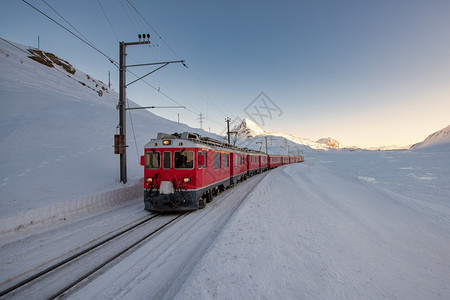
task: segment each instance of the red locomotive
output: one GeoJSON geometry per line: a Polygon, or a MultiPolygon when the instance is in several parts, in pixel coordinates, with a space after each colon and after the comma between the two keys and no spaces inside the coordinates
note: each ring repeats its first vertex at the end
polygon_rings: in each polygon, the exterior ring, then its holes
{"type": "Polygon", "coordinates": [[[207,137],[202,137],[197,134],[185,132],[181,134],[169,134],[159,133],[157,139],[153,139],[145,145],[145,152],[141,159],[141,163],[144,167],[144,197],[145,209],[152,212],[174,212],[191,211],[206,207],[206,203],[212,201],[213,197],[228,187],[244,180],[253,175],[284,164],[303,161],[303,156],[271,156],[261,152],[235,147],[207,137]]]}

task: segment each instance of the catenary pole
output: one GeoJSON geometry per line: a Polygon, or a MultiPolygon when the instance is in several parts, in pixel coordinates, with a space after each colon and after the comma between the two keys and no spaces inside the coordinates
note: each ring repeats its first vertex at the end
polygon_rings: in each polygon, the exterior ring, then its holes
{"type": "MultiPolygon", "coordinates": [[[[126,66],[126,47],[128,46],[135,45],[150,44],[150,34],[139,35],[139,41],[129,43],[119,42],[119,98],[117,108],[119,112],[119,123],[116,129],[116,134],[114,137],[114,153],[120,155],[120,182],[127,183],[127,163],[126,148],[128,147],[126,144],[126,110],[131,109],[137,109],[160,108],[153,106],[149,107],[131,108],[126,108],[126,87],[166,66],[173,63],[181,63],[187,68],[183,60],[177,61],[170,61],[126,66]],[[137,79],[127,84],[126,79],[126,71],[127,67],[149,66],[150,65],[163,65],[156,69],[137,79]]],[[[166,108],[185,108],[181,106],[176,107],[163,107],[166,108]]]]}

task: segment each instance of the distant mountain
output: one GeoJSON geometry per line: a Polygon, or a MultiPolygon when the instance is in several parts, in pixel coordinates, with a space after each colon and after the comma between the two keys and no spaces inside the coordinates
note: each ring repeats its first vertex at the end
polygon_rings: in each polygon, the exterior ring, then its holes
{"type": "Polygon", "coordinates": [[[326,138],[323,138],[316,141],[316,143],[323,144],[331,148],[339,149],[344,147],[342,143],[330,137],[326,138]]]}
{"type": "Polygon", "coordinates": [[[252,121],[248,119],[244,118],[242,122],[238,126],[233,129],[233,131],[237,132],[237,137],[243,139],[252,138],[260,135],[264,135],[268,132],[260,127],[259,125],[252,121]]]}
{"type": "Polygon", "coordinates": [[[270,131],[262,128],[257,124],[250,120],[245,118],[240,124],[233,129],[236,134],[237,138],[246,140],[247,139],[253,139],[257,137],[262,137],[266,136],[275,139],[281,138],[303,146],[307,146],[312,149],[322,149],[320,150],[338,149],[343,148],[343,144],[334,139],[330,138],[320,139],[319,141],[315,142],[307,138],[302,138],[295,136],[291,134],[285,134],[278,132],[274,131],[270,131]]]}
{"type": "Polygon", "coordinates": [[[416,149],[428,147],[437,146],[446,144],[450,144],[450,125],[428,136],[423,142],[416,144],[411,147],[412,149],[416,149]]]}

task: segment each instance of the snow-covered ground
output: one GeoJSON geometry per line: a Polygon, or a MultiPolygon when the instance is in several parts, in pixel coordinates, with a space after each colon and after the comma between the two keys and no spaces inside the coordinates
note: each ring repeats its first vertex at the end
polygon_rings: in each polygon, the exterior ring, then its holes
{"type": "MultiPolygon", "coordinates": [[[[325,299],[377,299],[382,298],[415,299],[448,299],[450,292],[448,281],[450,273],[450,242],[449,165],[437,172],[436,177],[445,176],[447,185],[439,202],[420,196],[428,191],[435,196],[439,193],[433,188],[429,189],[422,185],[422,193],[417,197],[410,197],[385,189],[384,185],[367,180],[373,173],[360,170],[361,178],[345,175],[332,171],[316,161],[308,161],[303,164],[287,166],[272,171],[246,200],[244,204],[186,282],[179,294],[180,299],[212,298],[325,299]]],[[[354,153],[354,159],[368,158],[364,154],[354,153]]],[[[405,158],[408,167],[418,167],[405,158]]],[[[408,182],[412,183],[417,179],[410,176],[408,182]]],[[[436,161],[435,168],[441,163],[436,161]]],[[[377,178],[382,181],[389,178],[377,178]]]]}
{"type": "MultiPolygon", "coordinates": [[[[152,295],[158,298],[201,299],[221,298],[230,299],[242,298],[359,299],[395,298],[400,299],[448,299],[450,295],[448,280],[450,272],[450,168],[447,148],[440,151],[378,151],[332,152],[311,154],[305,163],[280,167],[267,173],[261,180],[248,181],[233,188],[218,197],[203,210],[190,214],[142,247],[71,295],[75,299],[87,298],[144,299],[152,295]],[[229,209],[236,199],[249,192],[248,196],[220,228],[215,228],[211,223],[229,209]]],[[[96,229],[94,220],[86,220],[70,227],[54,227],[54,231],[44,231],[30,241],[32,255],[39,257],[39,244],[59,234],[68,236],[74,231],[73,246],[91,236],[82,233],[83,224],[96,229]]],[[[139,216],[139,203],[134,200],[133,205],[117,207],[118,223],[124,214],[139,216]]],[[[20,239],[9,237],[14,242],[10,249],[24,246],[20,239]]],[[[8,258],[18,254],[2,252],[1,256],[12,264],[8,258]]],[[[96,217],[100,224],[108,223],[107,218],[96,217]]],[[[19,256],[23,259],[27,252],[22,251],[19,256]]],[[[57,256],[58,250],[52,249],[53,254],[57,256]]],[[[29,232],[27,240],[35,235],[29,232]]]]}
{"type": "MultiPolygon", "coordinates": [[[[215,298],[238,299],[248,298],[369,299],[389,298],[410,299],[450,299],[450,255],[450,144],[444,140],[437,144],[407,151],[313,151],[305,145],[297,146],[281,138],[269,145],[270,152],[301,154],[305,156],[305,163],[280,167],[228,190],[218,197],[203,210],[191,214],[69,296],[76,298],[146,299],[153,295],[158,298],[203,299],[215,298]],[[237,200],[248,193],[240,206],[233,206],[237,200]]],[[[106,89],[100,98],[96,91],[104,85],[80,71],[70,78],[61,67],[49,68],[29,59],[25,47],[0,40],[0,99],[4,107],[1,111],[0,144],[1,149],[0,164],[0,291],[9,278],[52,258],[147,213],[143,210],[141,178],[142,170],[138,163],[134,141],[129,141],[129,184],[118,184],[118,157],[113,154],[112,139],[117,123],[117,93],[106,89]]],[[[158,117],[146,111],[132,113],[138,151],[160,131],[169,133],[195,130],[158,117]]]]}

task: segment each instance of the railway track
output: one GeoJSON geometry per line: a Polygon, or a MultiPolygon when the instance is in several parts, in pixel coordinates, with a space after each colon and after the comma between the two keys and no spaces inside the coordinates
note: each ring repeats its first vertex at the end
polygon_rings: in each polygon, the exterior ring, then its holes
{"type": "Polygon", "coordinates": [[[0,298],[10,297],[17,298],[33,297],[38,289],[41,296],[42,290],[45,289],[45,298],[50,299],[54,299],[64,295],[68,291],[81,283],[88,278],[92,277],[101,270],[112,264],[116,260],[130,253],[142,243],[156,234],[170,224],[181,218],[184,215],[168,216],[153,215],[143,219],[132,225],[98,241],[84,249],[79,250],[63,260],[50,264],[44,269],[23,279],[18,282],[14,283],[0,291],[0,298]],[[60,279],[64,276],[64,280],[60,279]]]}
{"type": "Polygon", "coordinates": [[[35,270],[35,274],[15,283],[11,282],[9,287],[1,287],[0,298],[16,299],[33,298],[41,298],[52,299],[72,296],[76,298],[95,297],[120,299],[125,291],[145,289],[145,295],[154,299],[173,298],[199,262],[207,250],[215,241],[231,217],[238,209],[246,198],[268,173],[263,173],[249,179],[244,183],[227,190],[204,209],[191,214],[175,215],[154,215],[141,217],[118,230],[88,246],[71,253],[70,257],[62,258],[41,270],[35,270]]]}
{"type": "MultiPolygon", "coordinates": [[[[188,214],[151,239],[133,253],[105,272],[102,276],[98,276],[70,294],[74,299],[95,298],[111,299],[136,298],[159,299],[173,299],[184,285],[186,281],[194,271],[208,250],[220,236],[227,224],[239,209],[247,197],[268,173],[268,172],[251,177],[245,182],[225,191],[204,209],[188,214]]],[[[196,288],[194,283],[191,288],[196,288]]]]}

